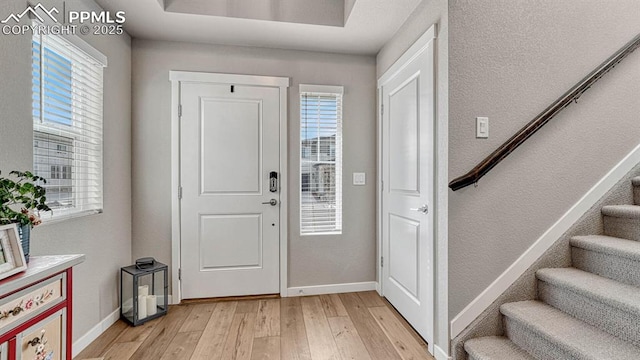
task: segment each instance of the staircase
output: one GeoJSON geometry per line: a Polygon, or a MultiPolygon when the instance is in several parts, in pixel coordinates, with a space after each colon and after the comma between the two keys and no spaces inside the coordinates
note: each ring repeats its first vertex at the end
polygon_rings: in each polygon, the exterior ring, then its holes
{"type": "Polygon", "coordinates": [[[640,359],[640,177],[632,179],[635,205],[615,205],[605,206],[601,209],[604,225],[604,235],[577,236],[570,239],[573,268],[548,268],[537,271],[538,299],[534,300],[503,304],[499,309],[503,316],[504,337],[486,337],[471,339],[465,342],[464,347],[471,360],[631,360],[640,359]]]}

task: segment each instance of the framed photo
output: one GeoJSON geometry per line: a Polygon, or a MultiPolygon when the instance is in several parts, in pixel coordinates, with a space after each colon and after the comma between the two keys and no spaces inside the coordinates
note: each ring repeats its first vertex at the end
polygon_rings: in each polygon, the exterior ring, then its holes
{"type": "Polygon", "coordinates": [[[23,252],[16,224],[11,224],[7,225],[0,225],[0,280],[23,271],[27,269],[26,261],[23,252]]]}

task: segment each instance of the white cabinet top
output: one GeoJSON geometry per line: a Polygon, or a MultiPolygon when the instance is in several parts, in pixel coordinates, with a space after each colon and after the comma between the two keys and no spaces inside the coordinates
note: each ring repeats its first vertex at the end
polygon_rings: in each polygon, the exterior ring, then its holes
{"type": "Polygon", "coordinates": [[[9,277],[0,281],[0,297],[8,294],[49,277],[53,275],[85,261],[85,254],[76,254],[74,255],[62,255],[40,256],[31,256],[29,261],[27,270],[9,277]]]}

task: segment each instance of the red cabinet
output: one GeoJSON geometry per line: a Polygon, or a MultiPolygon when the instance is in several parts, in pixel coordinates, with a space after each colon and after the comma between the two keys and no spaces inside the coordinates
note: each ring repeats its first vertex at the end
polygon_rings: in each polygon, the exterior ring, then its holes
{"type": "Polygon", "coordinates": [[[27,271],[0,281],[0,360],[71,360],[72,320],[72,266],[84,260],[84,255],[70,255],[66,256],[32,257],[27,271]]]}

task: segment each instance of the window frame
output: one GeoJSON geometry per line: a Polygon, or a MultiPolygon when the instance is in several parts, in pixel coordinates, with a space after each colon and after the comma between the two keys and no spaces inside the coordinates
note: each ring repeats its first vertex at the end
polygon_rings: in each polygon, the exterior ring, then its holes
{"type": "MultiPolygon", "coordinates": [[[[34,106],[32,111],[33,137],[33,156],[34,174],[38,171],[36,166],[42,158],[51,158],[50,155],[38,154],[43,142],[48,142],[46,151],[60,152],[62,151],[71,153],[70,164],[49,164],[44,166],[58,166],[57,179],[50,176],[47,180],[65,181],[70,179],[70,184],[59,184],[61,194],[71,189],[74,206],[67,208],[54,208],[52,212],[42,218],[43,224],[56,222],[74,218],[102,213],[104,208],[104,69],[107,65],[107,57],[77,36],[73,35],[35,34],[31,37],[33,49],[39,47],[37,55],[32,49],[32,67],[31,90],[34,106]],[[46,110],[45,97],[47,93],[45,81],[45,48],[62,58],[64,54],[56,52],[56,45],[47,48],[47,43],[57,43],[70,48],[75,55],[68,59],[71,67],[69,98],[71,125],[45,119],[52,114],[46,110]],[[99,99],[99,112],[92,115],[98,119],[85,117],[77,114],[84,111],[73,98],[82,78],[74,77],[73,70],[78,67],[93,67],[100,76],[96,87],[91,87],[80,94],[99,99]],[[82,148],[75,149],[77,142],[82,143],[98,139],[99,144],[94,147],[95,154],[90,155],[89,160],[80,160],[82,148]],[[87,196],[81,196],[77,189],[89,186],[91,181],[96,181],[98,185],[92,185],[97,196],[95,203],[77,204],[87,196]],[[98,164],[99,174],[90,179],[80,180],[74,177],[75,172],[84,173],[90,172],[93,164],[98,164]],[[68,137],[73,143],[62,145],[65,150],[60,150],[61,144],[53,144],[54,148],[49,148],[51,144],[47,137],[68,137]],[[86,128],[97,122],[99,128],[98,135],[87,136],[80,133],[82,128],[86,128]],[[36,117],[35,95],[39,98],[38,115],[36,117]],[[73,117],[81,116],[81,120],[74,122],[73,117]],[[37,85],[35,77],[39,76],[37,85]],[[85,166],[78,165],[86,162],[85,166]],[[69,175],[71,179],[64,176],[69,175]]],[[[84,190],[82,194],[88,194],[90,190],[84,190]]],[[[40,22],[34,21],[34,25],[40,22]]]]}
{"type": "MultiPolygon", "coordinates": [[[[299,165],[299,185],[298,189],[299,203],[299,232],[300,236],[313,236],[340,235],[344,232],[343,215],[343,142],[343,122],[344,90],[344,86],[318,85],[300,84],[299,89],[300,122],[299,120],[300,130],[297,134],[300,136],[299,143],[300,149],[298,153],[299,165]],[[303,148],[302,129],[303,119],[302,108],[305,95],[324,96],[335,96],[337,100],[336,129],[336,139],[334,148],[329,147],[329,151],[333,150],[335,153],[334,168],[335,186],[335,201],[336,205],[335,222],[335,226],[333,230],[323,230],[313,231],[313,226],[306,229],[303,226],[303,189],[305,186],[302,181],[303,175],[303,155],[306,149],[313,156],[313,149],[307,149],[303,148]]],[[[307,192],[311,186],[311,182],[308,183],[307,192]]],[[[318,144],[316,154],[318,154],[320,145],[318,144]]],[[[321,136],[318,134],[317,141],[319,142],[321,136]]],[[[312,174],[308,174],[309,179],[312,174]]]]}

